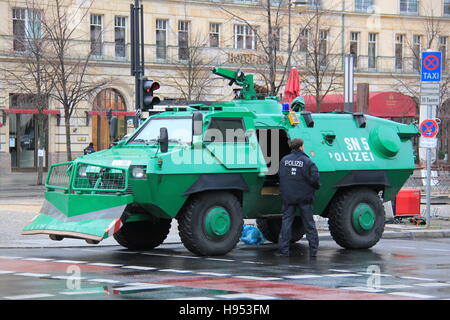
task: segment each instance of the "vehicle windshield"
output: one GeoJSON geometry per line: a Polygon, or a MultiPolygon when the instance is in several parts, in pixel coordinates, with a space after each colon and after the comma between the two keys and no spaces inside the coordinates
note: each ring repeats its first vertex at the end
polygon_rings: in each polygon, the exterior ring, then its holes
{"type": "Polygon", "coordinates": [[[171,143],[177,143],[181,144],[186,143],[192,143],[192,118],[170,117],[172,118],[152,118],[128,143],[137,143],[156,144],[158,140],[160,133],[160,128],[164,127],[167,128],[169,141],[171,143]]]}

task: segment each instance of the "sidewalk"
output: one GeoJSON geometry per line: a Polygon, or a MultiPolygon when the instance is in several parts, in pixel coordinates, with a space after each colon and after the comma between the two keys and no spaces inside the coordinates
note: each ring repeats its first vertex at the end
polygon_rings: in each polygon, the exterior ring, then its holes
{"type": "MultiPolygon", "coordinates": [[[[50,240],[47,235],[37,235],[27,236],[21,235],[22,228],[39,213],[43,201],[45,186],[36,186],[36,173],[14,173],[0,176],[0,218],[2,222],[0,226],[0,247],[50,247],[91,246],[82,240],[74,239],[65,239],[59,242],[50,240]]],[[[431,226],[415,226],[405,217],[401,223],[395,224],[386,224],[383,239],[402,239],[439,238],[450,237],[450,214],[448,199],[442,199],[432,204],[432,215],[431,226]]],[[[332,240],[328,227],[327,219],[316,216],[316,223],[321,240],[332,240]]],[[[165,243],[180,243],[176,218],[172,220],[171,230],[165,243]]],[[[112,237],[101,242],[100,245],[118,245],[112,237]]],[[[244,224],[256,225],[255,219],[246,219],[244,224]]]]}

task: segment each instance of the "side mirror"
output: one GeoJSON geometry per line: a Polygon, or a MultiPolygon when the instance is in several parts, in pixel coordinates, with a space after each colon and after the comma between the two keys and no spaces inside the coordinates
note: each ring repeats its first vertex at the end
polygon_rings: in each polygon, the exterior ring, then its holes
{"type": "Polygon", "coordinates": [[[198,112],[194,112],[192,116],[192,134],[193,136],[197,136],[202,135],[203,131],[203,117],[202,113],[198,112]]]}
{"type": "Polygon", "coordinates": [[[158,141],[160,145],[160,149],[162,153],[167,153],[168,151],[168,143],[169,145],[168,138],[168,131],[166,127],[162,127],[161,129],[160,127],[160,133],[158,141]]]}

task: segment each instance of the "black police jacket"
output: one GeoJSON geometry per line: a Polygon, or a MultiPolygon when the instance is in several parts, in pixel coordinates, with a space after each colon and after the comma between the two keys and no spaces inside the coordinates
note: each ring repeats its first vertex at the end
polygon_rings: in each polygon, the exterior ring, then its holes
{"type": "Polygon", "coordinates": [[[282,158],[280,162],[280,168],[279,172],[280,180],[280,190],[283,201],[287,204],[313,203],[315,190],[320,188],[320,179],[318,169],[312,160],[301,150],[294,150],[289,154],[282,158]]]}

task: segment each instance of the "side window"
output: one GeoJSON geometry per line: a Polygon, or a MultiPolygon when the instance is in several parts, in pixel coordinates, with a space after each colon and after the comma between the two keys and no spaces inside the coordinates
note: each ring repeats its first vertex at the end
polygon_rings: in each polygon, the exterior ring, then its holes
{"type": "Polygon", "coordinates": [[[245,133],[245,129],[244,122],[242,118],[211,118],[211,122],[205,134],[204,139],[205,142],[225,142],[229,143],[238,142],[248,142],[245,133]]]}

